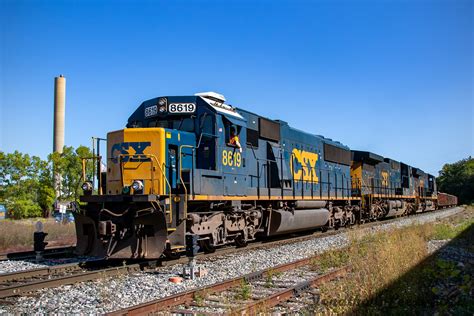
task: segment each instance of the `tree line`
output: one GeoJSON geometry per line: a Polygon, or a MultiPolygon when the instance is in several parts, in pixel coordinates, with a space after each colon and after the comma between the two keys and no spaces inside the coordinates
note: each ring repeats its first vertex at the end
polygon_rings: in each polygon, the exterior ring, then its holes
{"type": "MultiPolygon", "coordinates": [[[[82,157],[91,157],[92,153],[89,148],[82,146],[76,148],[65,146],[62,154],[52,152],[45,161],[36,156],[32,156],[18,152],[8,153],[0,151],[0,204],[4,204],[8,213],[8,217],[17,219],[31,217],[47,216],[52,211],[57,191],[59,195],[58,201],[77,201],[81,193],[82,175],[82,157]],[[60,180],[59,187],[55,187],[55,178],[60,180]]],[[[89,162],[88,169],[90,178],[92,169],[89,162]]]]}
{"type": "Polygon", "coordinates": [[[455,195],[458,197],[458,204],[467,204],[474,203],[474,158],[469,157],[467,158],[451,164],[445,164],[443,167],[437,180],[438,189],[439,191],[455,195]]]}

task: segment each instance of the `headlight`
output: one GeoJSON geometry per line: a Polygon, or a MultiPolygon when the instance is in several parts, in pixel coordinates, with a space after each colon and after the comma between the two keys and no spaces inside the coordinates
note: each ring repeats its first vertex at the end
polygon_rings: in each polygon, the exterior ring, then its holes
{"type": "Polygon", "coordinates": [[[159,108],[159,112],[162,113],[166,111],[166,106],[160,106],[159,108]]]}
{"type": "Polygon", "coordinates": [[[87,181],[83,183],[82,186],[82,190],[85,191],[92,191],[93,187],[92,189],[92,183],[88,181],[87,181]]]}
{"type": "Polygon", "coordinates": [[[139,180],[135,180],[132,185],[132,190],[133,188],[134,192],[141,191],[143,190],[143,182],[139,180]]]}
{"type": "Polygon", "coordinates": [[[167,99],[165,98],[160,98],[158,101],[158,105],[162,106],[166,106],[167,103],[167,99]]]}

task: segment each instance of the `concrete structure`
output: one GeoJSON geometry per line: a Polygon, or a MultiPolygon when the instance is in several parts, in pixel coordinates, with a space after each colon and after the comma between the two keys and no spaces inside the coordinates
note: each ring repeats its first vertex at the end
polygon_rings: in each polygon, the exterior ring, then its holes
{"type": "Polygon", "coordinates": [[[54,107],[54,119],[53,142],[53,152],[57,152],[62,153],[64,145],[65,123],[65,109],[66,87],[66,78],[62,75],[58,76],[60,77],[55,77],[54,107]]]}

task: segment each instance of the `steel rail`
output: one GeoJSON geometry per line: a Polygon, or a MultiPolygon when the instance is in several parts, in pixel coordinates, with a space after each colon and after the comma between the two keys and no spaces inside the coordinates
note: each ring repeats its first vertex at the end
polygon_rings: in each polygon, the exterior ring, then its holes
{"type": "Polygon", "coordinates": [[[309,289],[330,281],[336,278],[345,276],[349,270],[349,266],[344,266],[344,267],[336,269],[330,272],[315,277],[307,281],[301,282],[296,285],[272,294],[269,296],[249,303],[243,307],[232,311],[231,314],[242,315],[255,315],[261,311],[275,306],[282,302],[288,301],[291,297],[297,296],[301,293],[309,289]]]}
{"type": "MultiPolygon", "coordinates": [[[[82,263],[72,263],[42,268],[31,269],[0,274],[0,283],[2,283],[20,280],[24,280],[24,279],[51,275],[59,273],[65,273],[75,271],[81,269],[80,264],[82,263]]],[[[0,284],[0,288],[2,285],[0,284]]]]}
{"type": "MultiPolygon", "coordinates": [[[[74,274],[63,276],[55,277],[42,280],[34,280],[26,283],[9,285],[0,289],[0,298],[2,298],[19,295],[24,293],[46,288],[72,284],[80,282],[90,281],[106,277],[117,276],[137,271],[142,269],[143,265],[142,263],[128,265],[90,271],[81,271],[78,273],[74,273],[78,270],[72,271],[74,274]]],[[[49,277],[49,275],[41,274],[49,277]]]]}
{"type": "MultiPolygon", "coordinates": [[[[23,251],[19,252],[5,253],[0,254],[0,261],[13,260],[22,260],[34,258],[36,257],[36,252],[32,251],[23,251]]],[[[42,253],[43,257],[52,257],[65,254],[72,254],[75,249],[75,246],[69,246],[65,247],[60,247],[48,248],[42,253]]]]}

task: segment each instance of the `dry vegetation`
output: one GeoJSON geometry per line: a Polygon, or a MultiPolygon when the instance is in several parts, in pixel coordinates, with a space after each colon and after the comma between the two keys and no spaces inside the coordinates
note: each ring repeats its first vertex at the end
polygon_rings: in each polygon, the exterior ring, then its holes
{"type": "Polygon", "coordinates": [[[455,245],[463,247],[463,251],[467,251],[474,255],[473,241],[474,227],[474,207],[469,207],[461,215],[445,220],[440,223],[409,227],[398,230],[363,236],[356,233],[352,234],[352,243],[350,247],[341,251],[324,254],[321,259],[313,263],[315,269],[325,270],[329,268],[350,264],[353,270],[350,276],[335,282],[325,284],[321,289],[321,303],[309,309],[325,314],[346,314],[373,315],[388,314],[392,315],[407,314],[474,314],[474,283],[472,263],[458,263],[441,259],[436,256],[428,256],[427,241],[432,240],[456,238],[455,245]]]}
{"type": "Polygon", "coordinates": [[[45,241],[49,243],[47,247],[61,246],[74,245],[76,241],[75,234],[75,228],[74,223],[64,224],[57,223],[52,219],[38,219],[16,220],[10,220],[0,220],[0,253],[3,253],[17,251],[26,251],[33,250],[33,234],[35,231],[35,223],[39,220],[43,222],[44,226],[44,232],[49,233],[45,240],[45,241]]]}

